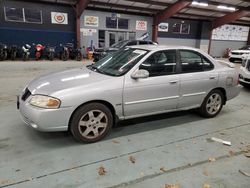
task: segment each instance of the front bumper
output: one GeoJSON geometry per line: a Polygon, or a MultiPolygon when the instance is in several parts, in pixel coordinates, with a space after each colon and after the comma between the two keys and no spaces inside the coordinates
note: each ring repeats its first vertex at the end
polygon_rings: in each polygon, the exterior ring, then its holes
{"type": "Polygon", "coordinates": [[[242,61],[243,59],[243,55],[232,55],[234,54],[230,55],[229,60],[230,62],[237,61],[242,61]]]}
{"type": "Polygon", "coordinates": [[[17,101],[22,120],[28,125],[33,128],[37,130],[47,132],[60,131],[64,131],[68,130],[68,126],[71,115],[74,111],[73,107],[62,108],[54,109],[48,109],[38,108],[31,105],[28,102],[30,98],[24,101],[19,96],[17,101]]]}
{"type": "Polygon", "coordinates": [[[240,70],[239,74],[240,72],[239,79],[240,83],[242,83],[249,84],[250,86],[250,71],[248,71],[245,67],[241,67],[240,70]]]}

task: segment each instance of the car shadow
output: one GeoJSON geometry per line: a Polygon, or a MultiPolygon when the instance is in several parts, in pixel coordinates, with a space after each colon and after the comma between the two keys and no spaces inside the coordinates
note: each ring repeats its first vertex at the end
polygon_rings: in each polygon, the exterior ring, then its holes
{"type": "MultiPolygon", "coordinates": [[[[181,126],[188,123],[198,121],[203,119],[193,109],[188,111],[183,111],[167,113],[131,119],[118,122],[116,126],[113,127],[109,135],[106,136],[103,140],[107,141],[108,140],[113,139],[124,136],[128,136],[134,134],[160,129],[168,127],[177,126],[181,126]]],[[[47,148],[62,147],[70,146],[79,144],[84,145],[88,143],[81,143],[76,141],[73,137],[70,132],[39,132],[31,129],[32,132],[26,134],[32,134],[28,136],[39,144],[46,145],[47,148]]]]}

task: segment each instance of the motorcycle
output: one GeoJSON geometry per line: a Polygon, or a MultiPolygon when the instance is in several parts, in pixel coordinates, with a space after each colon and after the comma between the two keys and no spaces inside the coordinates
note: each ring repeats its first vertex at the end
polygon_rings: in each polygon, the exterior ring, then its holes
{"type": "Polygon", "coordinates": [[[11,59],[11,60],[15,60],[16,58],[18,49],[17,45],[12,45],[9,50],[9,55],[11,59]]]}
{"type": "Polygon", "coordinates": [[[81,48],[76,48],[75,51],[76,60],[79,61],[81,61],[83,57],[82,53],[81,52],[81,48]]]}
{"type": "Polygon", "coordinates": [[[31,46],[28,44],[26,44],[22,46],[22,57],[23,61],[25,61],[29,59],[31,46]]]}
{"type": "Polygon", "coordinates": [[[7,52],[8,50],[7,45],[3,44],[0,44],[0,60],[6,60],[7,58],[7,54],[8,56],[7,52]]]}
{"type": "Polygon", "coordinates": [[[74,44],[72,43],[67,43],[66,45],[68,48],[69,54],[69,58],[73,60],[74,59],[78,61],[81,61],[82,59],[82,57],[81,48],[74,48],[74,44]]]}
{"type": "Polygon", "coordinates": [[[67,46],[60,44],[61,49],[60,56],[59,56],[61,60],[66,61],[69,59],[69,51],[67,46]]]}
{"type": "Polygon", "coordinates": [[[45,48],[46,47],[40,44],[36,44],[38,45],[35,45],[35,56],[36,60],[42,59],[41,58],[43,54],[43,52],[45,48]]]}
{"type": "Polygon", "coordinates": [[[53,61],[54,60],[55,52],[55,48],[57,47],[53,47],[48,45],[46,49],[46,53],[47,59],[50,59],[48,60],[53,61]]]}

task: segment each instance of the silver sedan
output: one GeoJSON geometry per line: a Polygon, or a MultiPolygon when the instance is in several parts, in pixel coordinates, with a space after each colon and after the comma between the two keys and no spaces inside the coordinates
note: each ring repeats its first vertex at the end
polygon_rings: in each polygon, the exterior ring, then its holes
{"type": "Polygon", "coordinates": [[[216,116],[221,110],[226,101],[236,97],[240,91],[240,87],[238,84],[238,73],[230,63],[217,61],[201,50],[187,47],[165,46],[148,46],[134,46],[125,48],[108,56],[94,64],[82,68],[69,70],[51,74],[40,77],[30,82],[24,89],[18,99],[18,106],[21,116],[25,123],[38,130],[43,131],[71,131],[74,137],[79,141],[94,142],[103,138],[110,130],[117,120],[121,120],[168,112],[192,109],[198,109],[200,113],[203,117],[211,118],[216,116]]]}

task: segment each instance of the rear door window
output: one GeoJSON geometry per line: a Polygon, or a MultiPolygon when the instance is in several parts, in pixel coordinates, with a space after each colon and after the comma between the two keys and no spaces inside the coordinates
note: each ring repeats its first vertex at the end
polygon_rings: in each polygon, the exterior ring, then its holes
{"type": "Polygon", "coordinates": [[[211,70],[214,68],[214,65],[205,57],[197,52],[192,51],[188,50],[180,50],[180,58],[182,74],[183,73],[199,72],[211,70]]]}

